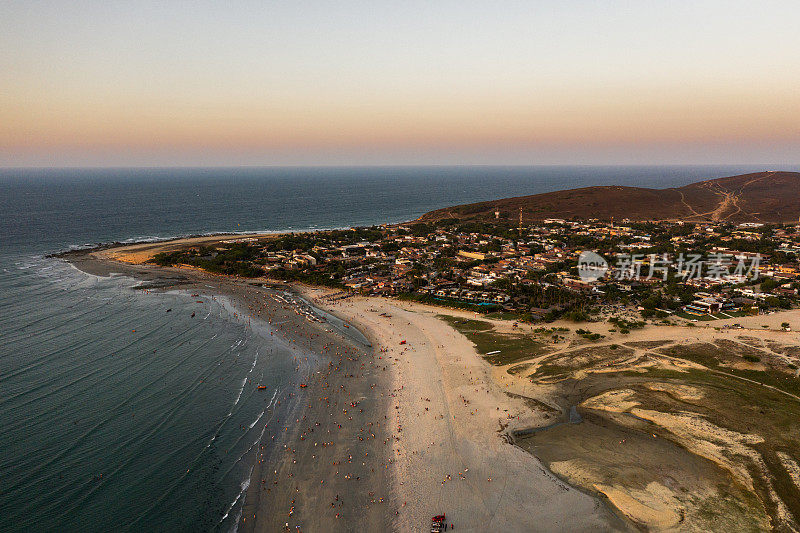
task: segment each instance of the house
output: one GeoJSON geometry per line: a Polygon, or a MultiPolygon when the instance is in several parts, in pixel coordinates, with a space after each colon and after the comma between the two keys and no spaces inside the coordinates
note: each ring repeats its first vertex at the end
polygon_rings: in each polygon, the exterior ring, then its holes
{"type": "Polygon", "coordinates": [[[698,299],[684,306],[684,311],[690,314],[697,315],[713,314],[725,310],[731,310],[735,307],[732,301],[709,297],[698,299]]]}
{"type": "Polygon", "coordinates": [[[486,254],[461,250],[458,253],[459,256],[470,259],[477,260],[483,260],[486,258],[486,254]]]}

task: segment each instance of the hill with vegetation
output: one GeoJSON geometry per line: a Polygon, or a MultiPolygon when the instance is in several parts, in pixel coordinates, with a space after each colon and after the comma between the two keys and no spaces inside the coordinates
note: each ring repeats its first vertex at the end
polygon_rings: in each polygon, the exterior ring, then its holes
{"type": "Polygon", "coordinates": [[[460,221],[484,221],[498,219],[518,221],[521,208],[524,223],[551,218],[570,219],[574,218],[585,219],[589,218],[644,221],[729,222],[741,223],[746,222],[780,223],[795,222],[800,219],[800,172],[767,171],[707,180],[678,188],[657,189],[621,186],[596,186],[488,201],[451,207],[430,212],[419,218],[423,223],[446,219],[456,219],[460,221]]]}

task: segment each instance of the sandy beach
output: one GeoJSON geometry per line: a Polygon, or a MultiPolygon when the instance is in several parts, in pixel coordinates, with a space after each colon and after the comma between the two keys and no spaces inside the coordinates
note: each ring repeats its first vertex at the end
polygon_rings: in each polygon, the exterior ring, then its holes
{"type": "Polygon", "coordinates": [[[492,370],[468,339],[437,317],[436,309],[377,298],[351,297],[336,302],[326,298],[334,291],[297,286],[292,289],[319,308],[342,318],[349,327],[363,332],[373,346],[362,345],[346,330],[304,320],[291,305],[276,305],[273,289],[259,287],[259,280],[238,280],[181,268],[160,268],[138,263],[165,245],[128,246],[135,256],[107,250],[68,258],[79,268],[98,275],[120,272],[143,280],[154,287],[192,287],[198,280],[231,297],[237,306],[261,320],[280,325],[276,331],[320,359],[298,366],[298,380],[282,399],[295,402],[275,432],[266,432],[251,478],[240,522],[241,531],[273,531],[285,528],[312,531],[390,530],[401,531],[422,530],[430,525],[430,517],[443,512],[458,530],[481,531],[497,528],[509,531],[569,529],[575,531],[613,530],[627,527],[602,501],[567,485],[551,473],[533,456],[511,444],[504,430],[544,423],[521,400],[510,397],[492,381],[492,370]]]}
{"type": "Polygon", "coordinates": [[[355,325],[330,327],[331,319],[326,323],[290,320],[298,308],[292,305],[299,300],[284,291],[280,313],[268,304],[274,293],[250,288],[242,299],[254,314],[278,324],[281,331],[289,341],[304,345],[304,349],[318,357],[318,362],[303,370],[288,396],[294,400],[292,409],[273,431],[265,435],[246,497],[239,531],[275,531],[285,529],[311,531],[385,530],[391,526],[393,516],[389,502],[388,455],[386,451],[383,414],[388,400],[385,390],[388,374],[372,347],[358,340],[355,325]]]}
{"type": "Polygon", "coordinates": [[[389,414],[392,461],[391,473],[392,495],[401,510],[393,525],[397,531],[421,530],[428,524],[432,515],[446,513],[451,523],[461,531],[522,531],[545,530],[596,531],[622,529],[626,527],[601,501],[569,486],[547,471],[535,457],[510,444],[504,436],[505,429],[541,423],[522,401],[509,396],[493,382],[489,365],[476,352],[471,342],[436,316],[439,310],[423,306],[376,298],[355,297],[335,307],[335,311],[362,327],[384,349],[383,355],[392,371],[391,400],[389,414]]]}
{"type": "MultiPolygon", "coordinates": [[[[756,371],[798,362],[792,348],[798,333],[781,330],[783,322],[798,323],[800,312],[792,311],[697,324],[650,326],[621,335],[612,325],[590,324],[606,336],[601,343],[591,343],[571,333],[569,341],[545,350],[548,358],[570,357],[575,365],[590,364],[554,382],[532,380],[540,355],[530,352],[521,362],[492,365],[465,333],[456,331],[444,316],[464,321],[477,319],[491,324],[500,335],[536,337],[535,327],[479,317],[473,313],[375,297],[353,297],[329,308],[365,331],[388,362],[392,380],[387,429],[391,443],[390,494],[398,513],[391,525],[397,532],[422,529],[433,515],[446,513],[453,526],[471,531],[625,530],[643,527],[655,531],[702,530],[715,522],[734,528],[793,527],[792,512],[778,494],[768,467],[750,447],[771,436],[771,426],[735,428],[736,403],[727,403],[722,390],[714,397],[713,379],[741,384],[754,402],[774,402],[774,396],[793,406],[798,397],[767,383],[732,374],[728,368],[756,371]],[[666,397],[687,406],[702,405],[711,410],[706,417],[655,410],[653,401],[666,397]],[[688,360],[686,353],[702,353],[707,345],[720,348],[721,368],[688,360]],[[646,374],[651,369],[655,372],[697,373],[700,382],[665,380],[646,374]],[[519,448],[513,434],[557,425],[543,440],[523,440],[519,448]],[[560,424],[569,406],[577,403],[585,417],[580,424],[560,424]],[[766,499],[761,502],[752,495],[753,484],[766,483],[766,499]],[[737,359],[754,350],[762,357],[762,363],[737,359]],[[614,385],[621,375],[637,392],[614,385]],[[746,461],[755,463],[758,475],[747,474],[746,461]],[[722,515],[703,510],[712,501],[722,515]],[[516,364],[527,370],[511,371],[516,364]],[[577,459],[562,460],[566,453],[577,459]]],[[[302,293],[317,300],[328,291],[305,288],[302,293]]],[[[795,471],[793,458],[778,452],[790,474],[795,471]]],[[[566,323],[554,323],[551,328],[575,327],[566,323]]],[[[756,403],[746,409],[764,409],[756,403]]]]}
{"type": "Polygon", "coordinates": [[[740,424],[729,387],[734,382],[746,408],[764,413],[763,401],[795,409],[798,396],[734,371],[778,371],[779,380],[791,379],[786,370],[797,363],[796,334],[780,327],[786,321],[797,326],[800,310],[702,323],[678,322],[622,332],[610,321],[585,324],[600,336],[589,341],[570,323],[554,323],[542,328],[394,299],[356,296],[334,290],[212,275],[190,268],[161,268],[138,263],[172,243],[78,253],[69,260],[86,271],[124,271],[157,287],[191,286],[198,280],[231,297],[245,313],[276,328],[274,332],[309,355],[297,365],[297,381],[287,384],[282,398],[292,409],[265,435],[246,496],[240,523],[241,531],[424,530],[434,515],[446,514],[451,525],[466,531],[572,530],[576,531],[701,529],[719,518],[707,506],[722,508],[731,528],[793,523],[790,506],[781,499],[788,485],[772,486],[771,473],[782,464],[794,472],[794,459],[782,451],[779,434],[766,421],[758,427],[740,424]],[[766,464],[750,446],[765,440],[756,431],[776,442],[775,459],[766,464]],[[740,461],[727,459],[731,453],[754,463],[759,474],[754,478],[740,461]],[[308,320],[308,302],[326,321],[308,320]],[[505,346],[497,360],[487,356],[493,345],[505,346]],[[754,484],[764,487],[760,500],[752,496],[754,484]],[[754,362],[741,358],[747,354],[760,357],[754,362]],[[480,340],[479,328],[492,333],[480,340]]]}
{"type": "Polygon", "coordinates": [[[229,299],[239,312],[241,319],[252,321],[252,327],[270,328],[276,336],[276,342],[283,342],[299,355],[296,361],[296,378],[285,384],[276,399],[281,415],[269,423],[257,452],[240,519],[239,531],[277,531],[288,527],[292,530],[319,531],[377,530],[390,528],[395,515],[389,507],[388,452],[384,431],[388,397],[385,391],[390,381],[387,370],[375,360],[373,348],[360,340],[356,327],[333,327],[331,322],[309,320],[309,307],[281,284],[266,287],[252,281],[208,274],[194,269],[164,268],[111,259],[104,253],[89,254],[73,253],[67,258],[78,268],[94,275],[122,274],[141,280],[141,287],[154,290],[180,289],[229,299]]]}

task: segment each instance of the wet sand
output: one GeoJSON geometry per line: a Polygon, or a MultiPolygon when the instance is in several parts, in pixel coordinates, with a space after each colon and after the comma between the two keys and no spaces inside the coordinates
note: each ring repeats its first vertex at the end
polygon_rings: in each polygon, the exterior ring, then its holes
{"type": "Polygon", "coordinates": [[[254,286],[254,280],[237,280],[192,270],[120,263],[106,253],[99,256],[77,253],[68,259],[84,271],[100,275],[119,272],[139,278],[150,287],[192,287],[206,284],[231,297],[238,307],[275,326],[281,336],[312,354],[310,362],[298,365],[297,390],[288,389],[284,400],[292,401],[291,414],[265,434],[246,495],[239,530],[248,531],[336,531],[418,531],[430,526],[430,516],[446,512],[449,522],[461,531],[519,531],[542,530],[603,531],[629,528],[602,500],[574,489],[553,475],[533,456],[510,443],[506,430],[542,424],[522,400],[508,395],[492,380],[492,370],[465,337],[438,318],[436,309],[377,298],[354,297],[335,302],[323,299],[331,290],[293,287],[313,304],[341,318],[365,334],[373,346],[366,346],[344,329],[310,321],[293,305],[274,300],[274,290],[254,286]]]}
{"type": "Polygon", "coordinates": [[[265,288],[249,280],[212,275],[200,271],[123,263],[85,253],[73,253],[66,257],[74,266],[92,275],[126,275],[142,281],[140,287],[155,290],[181,289],[229,299],[240,312],[240,317],[272,329],[281,341],[307,356],[297,361],[297,377],[283,388],[276,400],[284,404],[283,415],[269,425],[259,448],[246,494],[239,526],[239,531],[279,531],[288,526],[292,530],[312,531],[389,530],[395,515],[389,506],[388,459],[384,422],[388,401],[385,391],[389,382],[388,373],[374,356],[374,349],[360,341],[355,328],[337,328],[308,319],[313,315],[298,298],[293,298],[290,288],[279,284],[265,288]]]}
{"type": "MultiPolygon", "coordinates": [[[[384,418],[388,398],[385,394],[388,373],[373,349],[345,333],[316,324],[301,324],[287,329],[287,334],[301,342],[311,352],[320,355],[320,364],[313,366],[301,382],[306,387],[296,389],[303,394],[288,418],[279,424],[277,432],[265,435],[265,442],[274,440],[275,445],[262,447],[273,451],[259,456],[245,502],[240,531],[278,531],[284,528],[305,531],[375,531],[391,529],[394,512],[389,502],[388,463],[384,418]]],[[[251,291],[246,300],[256,303],[262,298],[260,291],[251,291]]]]}

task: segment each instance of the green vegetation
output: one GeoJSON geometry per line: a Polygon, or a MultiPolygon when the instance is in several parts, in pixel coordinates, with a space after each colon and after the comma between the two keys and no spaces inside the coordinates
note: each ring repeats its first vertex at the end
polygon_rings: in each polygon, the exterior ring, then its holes
{"type": "Polygon", "coordinates": [[[594,333],[588,330],[579,329],[575,332],[582,337],[593,342],[595,342],[606,336],[598,333],[594,333]]]}
{"type": "Polygon", "coordinates": [[[204,247],[172,252],[162,252],[155,255],[150,262],[163,266],[188,265],[206,270],[213,273],[239,276],[244,277],[258,277],[264,274],[264,270],[253,262],[258,258],[254,248],[244,244],[232,244],[225,248],[204,247]]]}
{"type": "Polygon", "coordinates": [[[550,378],[564,375],[568,376],[572,373],[581,370],[596,368],[602,363],[628,356],[634,353],[632,349],[624,346],[615,344],[611,345],[586,346],[565,352],[560,352],[546,357],[541,361],[536,373],[533,375],[533,379],[550,378]]]}
{"type": "Polygon", "coordinates": [[[327,274],[321,272],[292,269],[278,268],[269,272],[269,277],[285,281],[296,281],[310,285],[325,286],[335,288],[342,288],[343,284],[339,280],[334,278],[327,274]]]}
{"type": "Polygon", "coordinates": [[[625,319],[618,317],[612,317],[608,319],[609,323],[613,324],[622,330],[640,329],[645,326],[645,321],[629,321],[625,319]]]}
{"type": "Polygon", "coordinates": [[[477,351],[482,354],[489,363],[499,366],[505,365],[542,355],[547,351],[544,344],[523,335],[510,335],[497,333],[489,322],[470,319],[463,319],[448,315],[437,315],[467,337],[475,346],[477,351]],[[487,355],[493,352],[500,352],[495,354],[487,355]]]}
{"type": "Polygon", "coordinates": [[[674,357],[696,362],[710,369],[754,381],[760,384],[767,385],[796,396],[800,396],[800,380],[787,373],[771,367],[761,370],[738,369],[731,365],[740,357],[751,362],[753,358],[763,359],[760,351],[740,345],[735,348],[727,344],[723,347],[708,343],[698,343],[690,345],[676,345],[660,349],[659,352],[674,357]]]}

